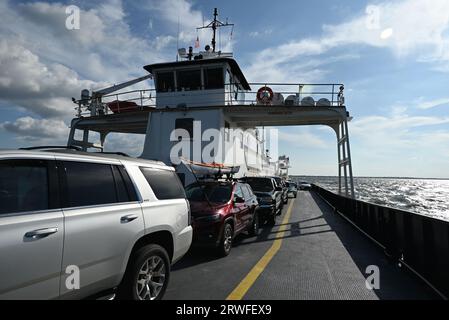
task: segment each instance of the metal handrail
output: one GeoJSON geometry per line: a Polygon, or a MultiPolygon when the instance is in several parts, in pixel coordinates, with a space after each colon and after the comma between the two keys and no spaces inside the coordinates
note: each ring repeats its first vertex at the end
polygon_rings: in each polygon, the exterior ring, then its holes
{"type": "MultiPolygon", "coordinates": [[[[159,92],[154,88],[132,90],[105,95],[99,99],[94,97],[87,101],[78,101],[78,105],[75,109],[78,117],[89,116],[94,105],[101,110],[101,114],[109,114],[111,111],[108,104],[117,101],[117,109],[113,112],[120,113],[125,110],[120,105],[121,102],[133,102],[137,105],[133,109],[143,110],[147,108],[154,108],[157,106],[156,99],[162,95],[163,99],[174,97],[178,97],[182,94],[195,93],[194,97],[200,97],[215,96],[218,94],[209,90],[196,90],[159,92]]],[[[343,84],[313,83],[314,84],[296,83],[264,83],[256,82],[249,85],[254,86],[266,86],[273,87],[273,91],[280,94],[286,98],[291,95],[295,95],[298,102],[302,97],[310,96],[317,98],[328,98],[330,103],[329,107],[339,107],[344,105],[343,84]],[[274,90],[280,86],[285,87],[278,90],[274,90]],[[309,87],[317,87],[315,91],[309,87]],[[328,87],[329,91],[323,89],[323,87],[328,87]],[[307,91],[302,90],[306,87],[307,91]],[[335,89],[340,88],[340,90],[335,89]]],[[[209,104],[214,105],[222,103],[224,105],[259,105],[256,95],[258,91],[250,91],[227,89],[235,87],[233,83],[226,83],[224,87],[225,90],[219,93],[223,95],[223,99],[207,101],[209,104]],[[235,97],[236,92],[245,95],[240,99],[235,97]]],[[[204,106],[204,102],[196,104],[189,102],[189,106],[204,106]]]]}

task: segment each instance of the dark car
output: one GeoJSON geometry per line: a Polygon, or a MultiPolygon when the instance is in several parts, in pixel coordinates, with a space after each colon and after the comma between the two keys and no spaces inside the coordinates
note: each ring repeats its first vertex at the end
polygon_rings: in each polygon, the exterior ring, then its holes
{"type": "Polygon", "coordinates": [[[252,236],[257,235],[259,230],[258,207],[258,201],[250,186],[244,183],[225,181],[227,182],[215,181],[208,182],[200,182],[192,184],[186,187],[186,193],[190,203],[193,222],[193,244],[199,246],[208,246],[216,248],[220,255],[227,256],[231,251],[233,239],[241,232],[246,231],[252,236]]]}
{"type": "Polygon", "coordinates": [[[277,186],[276,182],[273,178],[269,177],[247,177],[242,179],[242,181],[250,185],[257,197],[259,205],[259,211],[260,221],[265,221],[269,224],[274,225],[276,221],[276,216],[280,214],[282,209],[283,203],[283,191],[281,187],[277,186]]]}
{"type": "Polygon", "coordinates": [[[290,182],[286,182],[288,189],[288,194],[290,197],[290,193],[294,198],[297,198],[298,187],[296,183],[289,181],[290,182]]]}
{"type": "Polygon", "coordinates": [[[282,198],[283,202],[282,203],[283,205],[288,203],[288,198],[289,200],[288,193],[288,188],[286,182],[280,177],[273,177],[275,180],[278,186],[280,186],[282,189],[282,198]]]}
{"type": "Polygon", "coordinates": [[[299,187],[300,190],[311,190],[312,187],[310,183],[306,182],[300,182],[299,187]]]}

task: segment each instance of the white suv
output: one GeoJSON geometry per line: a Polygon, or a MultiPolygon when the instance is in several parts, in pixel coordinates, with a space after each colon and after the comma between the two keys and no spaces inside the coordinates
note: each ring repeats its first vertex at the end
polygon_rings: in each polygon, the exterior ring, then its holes
{"type": "Polygon", "coordinates": [[[187,252],[191,243],[192,231],[189,205],[182,186],[173,168],[162,163],[114,155],[85,153],[71,150],[49,150],[0,151],[0,299],[77,299],[104,295],[114,289],[117,298],[150,300],[162,298],[169,280],[170,266],[187,252]]]}

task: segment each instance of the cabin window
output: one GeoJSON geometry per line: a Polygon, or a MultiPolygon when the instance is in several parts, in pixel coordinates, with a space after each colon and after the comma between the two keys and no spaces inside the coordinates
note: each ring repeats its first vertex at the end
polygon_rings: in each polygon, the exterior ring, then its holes
{"type": "MultiPolygon", "coordinates": [[[[194,119],[192,118],[180,118],[175,120],[175,128],[176,130],[181,129],[185,130],[188,132],[190,140],[191,139],[193,139],[193,123],[194,119]]],[[[182,138],[182,136],[177,137],[180,138],[182,138]]]]}
{"type": "Polygon", "coordinates": [[[169,92],[174,91],[175,86],[174,77],[174,73],[172,72],[159,72],[161,73],[157,73],[157,80],[156,78],[157,84],[157,92],[169,92]]]}
{"type": "Polygon", "coordinates": [[[202,85],[201,84],[201,70],[186,70],[184,71],[178,71],[177,74],[177,78],[178,90],[181,91],[185,91],[200,90],[202,85]]]}
{"type": "Polygon", "coordinates": [[[223,69],[221,68],[206,68],[205,70],[204,68],[204,73],[205,89],[219,89],[224,88],[224,84],[223,69]]]}

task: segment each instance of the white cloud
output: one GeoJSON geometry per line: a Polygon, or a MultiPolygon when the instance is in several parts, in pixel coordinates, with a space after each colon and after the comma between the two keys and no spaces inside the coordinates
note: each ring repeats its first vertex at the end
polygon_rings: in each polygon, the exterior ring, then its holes
{"type": "Polygon", "coordinates": [[[445,106],[449,105],[449,98],[444,98],[426,101],[424,98],[419,98],[415,103],[418,109],[424,109],[424,110],[438,107],[445,106]]]}
{"type": "Polygon", "coordinates": [[[249,33],[249,36],[255,38],[267,36],[271,35],[273,33],[273,29],[269,28],[262,31],[253,31],[249,33]]]}
{"type": "MultiPolygon", "coordinates": [[[[184,47],[193,46],[196,39],[199,38],[201,51],[207,45],[211,45],[212,35],[212,29],[196,29],[199,27],[208,25],[211,21],[209,18],[213,12],[207,12],[205,17],[201,11],[193,9],[192,1],[184,0],[165,0],[163,1],[151,1],[141,5],[152,12],[160,19],[166,22],[165,34],[160,36],[160,40],[171,38],[171,43],[175,40],[179,40],[179,46],[184,47]]],[[[231,33],[231,29],[220,28],[217,33],[217,51],[231,52],[236,40],[227,36],[231,33]]],[[[219,11],[219,15],[218,19],[225,22],[224,13],[219,11]]]]}
{"type": "Polygon", "coordinates": [[[280,142],[294,143],[295,147],[317,148],[319,149],[328,148],[329,146],[326,142],[318,136],[310,132],[309,128],[303,127],[299,128],[295,128],[293,132],[287,132],[283,130],[279,130],[279,138],[280,142]]]}
{"type": "Polygon", "coordinates": [[[449,171],[447,164],[449,157],[449,130],[443,129],[441,125],[449,124],[449,118],[429,116],[415,116],[407,114],[407,109],[394,107],[389,115],[374,115],[357,118],[349,124],[349,129],[356,175],[405,176],[449,177],[449,171]]]}
{"type": "MultiPolygon", "coordinates": [[[[203,24],[203,16],[201,12],[193,9],[190,2],[183,0],[165,0],[163,1],[151,1],[145,6],[150,10],[157,13],[156,15],[160,18],[166,21],[171,28],[171,31],[177,31],[179,21],[180,32],[180,40],[193,40],[196,34],[195,29],[203,24]]],[[[206,23],[210,21],[205,21],[206,23]]]]}
{"type": "Polygon", "coordinates": [[[17,134],[17,139],[20,144],[28,146],[35,145],[53,145],[66,144],[69,131],[67,124],[63,120],[47,119],[37,119],[30,117],[22,117],[13,122],[5,122],[0,124],[0,129],[8,131],[17,134]]]}
{"type": "MultiPolygon", "coordinates": [[[[132,32],[121,0],[104,0],[91,6],[81,6],[80,19],[80,30],[67,30],[65,22],[67,16],[65,9],[68,4],[40,2],[15,3],[11,1],[0,1],[0,100],[2,104],[25,114],[15,121],[0,123],[1,129],[15,134],[19,140],[28,140],[45,144],[51,139],[67,141],[67,131],[60,130],[74,115],[74,105],[69,98],[78,97],[82,88],[97,89],[121,82],[146,74],[142,67],[149,63],[166,61],[168,56],[174,58],[175,51],[171,47],[175,42],[179,19],[180,35],[180,45],[191,43],[197,36],[195,28],[203,24],[202,12],[192,9],[192,4],[187,0],[146,1],[139,5],[140,9],[148,14],[148,27],[151,32],[157,22],[159,28],[166,30],[166,34],[159,34],[153,37],[141,37],[132,32]],[[53,126],[56,131],[51,136],[53,126]]],[[[139,138],[119,138],[112,135],[106,147],[111,148],[117,147],[135,154],[140,142],[139,138]]],[[[199,32],[201,44],[210,41],[210,31],[199,32]]],[[[133,87],[149,87],[147,82],[133,87]]],[[[226,49],[230,42],[223,41],[226,49]]]]}
{"type": "MultiPolygon", "coordinates": [[[[299,69],[294,66],[299,62],[314,56],[318,56],[338,47],[354,45],[363,45],[381,48],[389,49],[398,57],[409,56],[413,55],[417,61],[430,63],[440,71],[449,70],[449,1],[445,0],[403,0],[392,2],[384,2],[366,7],[371,9],[360,15],[352,18],[347,22],[335,25],[324,25],[322,37],[307,38],[289,42],[278,46],[265,49],[256,54],[248,70],[250,81],[277,81],[282,74],[283,79],[293,79],[304,82],[303,77],[309,69],[299,69]],[[373,19],[371,15],[373,9],[377,17],[373,19]]],[[[321,76],[326,73],[322,71],[315,76],[321,76]]]]}
{"type": "MultiPolygon", "coordinates": [[[[104,0],[93,9],[82,9],[80,30],[69,30],[64,26],[67,15],[65,11],[66,5],[61,3],[32,2],[19,4],[8,1],[0,1],[0,103],[28,115],[49,118],[53,121],[69,121],[75,114],[71,97],[79,97],[81,89],[97,89],[121,82],[146,74],[142,67],[146,64],[162,60],[164,45],[155,49],[150,39],[144,39],[132,34],[126,20],[121,0],[104,0]]],[[[23,116],[14,126],[10,123],[2,125],[5,130],[26,136],[26,132],[18,129],[24,125],[23,116]]],[[[35,130],[44,130],[44,126],[35,126],[35,130]]]]}
{"type": "MultiPolygon", "coordinates": [[[[155,46],[156,50],[160,50],[164,49],[171,44],[176,42],[177,39],[173,36],[169,35],[165,36],[157,36],[155,40],[155,46]]],[[[173,52],[176,52],[174,49],[173,52]]]]}
{"type": "Polygon", "coordinates": [[[69,99],[73,96],[78,96],[80,91],[84,88],[91,88],[99,84],[92,81],[86,80],[81,80],[78,74],[73,70],[61,64],[55,63],[50,63],[44,64],[39,57],[21,45],[10,40],[1,39],[0,42],[0,99],[18,106],[26,110],[45,117],[65,116],[69,116],[73,115],[73,105],[69,99]]]}
{"type": "Polygon", "coordinates": [[[153,43],[154,39],[142,38],[131,33],[121,1],[117,0],[104,0],[93,9],[81,9],[80,15],[81,21],[80,30],[68,30],[65,26],[65,20],[67,16],[64,5],[60,3],[53,3],[37,2],[14,5],[4,1],[0,6],[0,33],[4,39],[8,39],[25,47],[34,54],[47,61],[63,64],[67,67],[74,70],[84,78],[96,81],[106,81],[116,83],[127,79],[131,76],[144,74],[143,65],[153,62],[161,61],[164,56],[162,52],[155,50],[153,43]]]}
{"type": "Polygon", "coordinates": [[[106,140],[105,147],[105,151],[116,151],[118,150],[127,154],[131,156],[137,157],[141,155],[143,151],[144,142],[145,136],[140,134],[119,134],[111,133],[106,140]]]}

